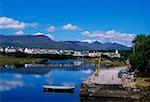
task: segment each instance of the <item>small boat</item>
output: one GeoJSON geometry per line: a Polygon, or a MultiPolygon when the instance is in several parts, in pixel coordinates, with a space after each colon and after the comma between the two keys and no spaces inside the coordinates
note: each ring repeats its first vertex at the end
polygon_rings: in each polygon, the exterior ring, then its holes
{"type": "Polygon", "coordinates": [[[73,93],[74,91],[74,86],[57,86],[47,85],[43,85],[44,91],[47,92],[66,92],[73,93]]]}

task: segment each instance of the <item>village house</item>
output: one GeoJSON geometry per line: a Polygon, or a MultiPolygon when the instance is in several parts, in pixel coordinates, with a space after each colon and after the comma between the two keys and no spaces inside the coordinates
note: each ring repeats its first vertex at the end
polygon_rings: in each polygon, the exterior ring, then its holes
{"type": "Polygon", "coordinates": [[[24,48],[22,48],[18,47],[17,49],[16,47],[16,51],[24,52],[24,48]]]}
{"type": "Polygon", "coordinates": [[[111,58],[120,58],[121,56],[118,51],[117,49],[115,52],[116,53],[110,52],[106,52],[102,54],[105,55],[111,58]]]}
{"type": "Polygon", "coordinates": [[[10,46],[12,47],[6,47],[5,50],[6,53],[12,52],[16,52],[17,51],[14,47],[10,46]]]}
{"type": "Polygon", "coordinates": [[[63,50],[63,54],[66,55],[72,55],[73,54],[73,50],[63,50]]]}
{"type": "Polygon", "coordinates": [[[24,52],[29,54],[33,54],[34,52],[34,50],[30,48],[25,48],[24,52]]]}
{"type": "Polygon", "coordinates": [[[83,56],[80,51],[73,51],[73,56],[83,56]]]}
{"type": "Polygon", "coordinates": [[[94,57],[100,57],[102,53],[97,51],[93,51],[89,52],[89,55],[87,56],[94,57]]]}
{"type": "Polygon", "coordinates": [[[48,54],[59,54],[59,50],[57,49],[49,49],[48,52],[48,54]]]}

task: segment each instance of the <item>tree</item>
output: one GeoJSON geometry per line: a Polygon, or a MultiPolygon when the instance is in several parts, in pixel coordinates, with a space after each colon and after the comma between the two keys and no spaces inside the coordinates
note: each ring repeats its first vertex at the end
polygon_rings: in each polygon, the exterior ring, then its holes
{"type": "Polygon", "coordinates": [[[135,51],[134,53],[130,54],[129,58],[131,63],[132,67],[133,68],[138,70],[142,76],[150,76],[150,35],[138,35],[133,42],[134,43],[135,51]]]}

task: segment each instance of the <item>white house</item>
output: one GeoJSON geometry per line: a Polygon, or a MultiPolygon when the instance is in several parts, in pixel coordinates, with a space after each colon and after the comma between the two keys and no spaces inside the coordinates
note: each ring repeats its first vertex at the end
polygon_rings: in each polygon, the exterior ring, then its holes
{"type": "Polygon", "coordinates": [[[93,52],[89,52],[89,56],[92,57],[100,57],[102,53],[97,51],[91,51],[93,52]]]}
{"type": "Polygon", "coordinates": [[[17,50],[15,48],[11,47],[7,47],[6,49],[5,47],[5,52],[9,52],[7,53],[12,52],[16,52],[17,50]]]}
{"type": "Polygon", "coordinates": [[[25,48],[24,52],[29,54],[33,54],[34,52],[34,50],[29,48],[25,48]]]}
{"type": "Polygon", "coordinates": [[[82,56],[81,52],[79,51],[73,51],[73,56],[82,56]]]}

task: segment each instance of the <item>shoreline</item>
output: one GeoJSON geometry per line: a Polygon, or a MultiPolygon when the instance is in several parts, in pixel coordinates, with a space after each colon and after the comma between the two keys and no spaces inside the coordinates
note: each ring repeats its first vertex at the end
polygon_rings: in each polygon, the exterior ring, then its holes
{"type": "Polygon", "coordinates": [[[80,88],[80,96],[83,97],[96,97],[94,98],[103,97],[120,98],[128,98],[138,100],[141,98],[140,91],[135,88],[134,88],[131,90],[130,90],[123,85],[124,83],[121,78],[118,78],[118,73],[120,69],[124,69],[127,67],[123,66],[125,67],[117,67],[116,69],[116,67],[112,69],[106,69],[106,70],[104,69],[99,71],[98,76],[95,76],[93,73],[91,76],[84,80],[80,88]]]}

